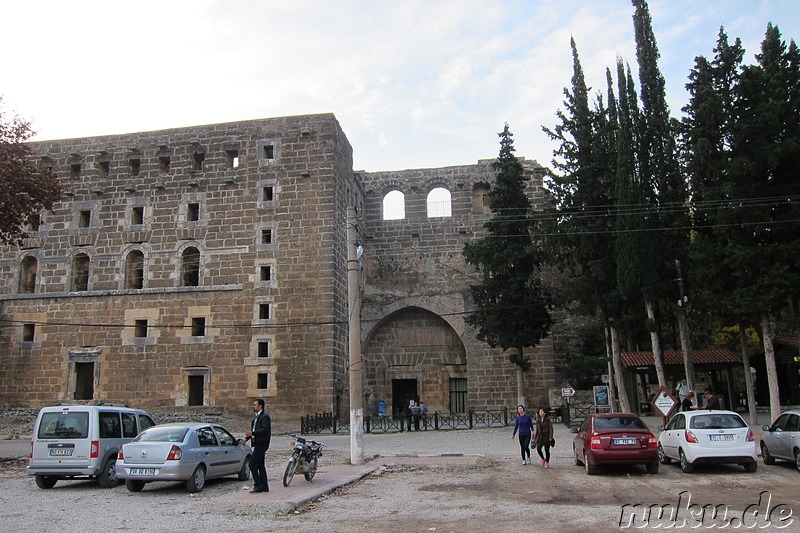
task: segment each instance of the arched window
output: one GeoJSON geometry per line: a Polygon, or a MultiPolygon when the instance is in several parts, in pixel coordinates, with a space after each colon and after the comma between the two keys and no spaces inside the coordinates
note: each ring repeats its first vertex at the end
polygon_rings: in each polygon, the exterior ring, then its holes
{"type": "Polygon", "coordinates": [[[181,286],[199,286],[199,281],[200,257],[200,253],[198,249],[194,247],[188,247],[183,251],[181,269],[181,286]]]}
{"type": "Polygon", "coordinates": [[[38,267],[38,263],[36,258],[32,256],[26,256],[21,263],[19,283],[19,293],[34,293],[35,289],[36,279],[38,267]]]}
{"type": "Polygon", "coordinates": [[[73,257],[72,266],[72,291],[77,292],[88,291],[89,276],[90,268],[90,259],[88,255],[84,253],[78,253],[73,257]]]}
{"type": "Polygon", "coordinates": [[[134,250],[127,254],[125,272],[125,287],[128,289],[142,289],[144,281],[144,253],[138,250],[134,250]]]}
{"type": "Polygon", "coordinates": [[[405,218],[404,194],[398,190],[392,190],[384,196],[382,204],[383,220],[397,220],[405,218]]]}
{"type": "Polygon", "coordinates": [[[429,218],[436,217],[449,217],[452,215],[451,204],[451,194],[449,190],[443,187],[436,187],[429,192],[427,198],[427,215],[429,218]]]}

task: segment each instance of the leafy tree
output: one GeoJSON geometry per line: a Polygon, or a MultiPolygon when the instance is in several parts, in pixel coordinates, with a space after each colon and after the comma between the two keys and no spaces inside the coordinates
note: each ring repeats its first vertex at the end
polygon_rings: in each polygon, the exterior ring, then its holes
{"type": "Polygon", "coordinates": [[[35,161],[35,154],[24,142],[31,138],[34,134],[29,123],[18,116],[8,117],[0,107],[0,241],[4,244],[20,243],[26,236],[27,229],[38,227],[40,210],[52,210],[54,203],[61,198],[61,185],[53,171],[47,168],[42,161],[35,161]]]}
{"type": "Polygon", "coordinates": [[[552,321],[539,274],[540,262],[531,232],[534,222],[530,215],[531,203],[525,192],[525,185],[529,178],[525,176],[523,166],[514,154],[513,137],[507,124],[500,136],[500,153],[492,168],[496,171],[496,180],[489,193],[489,207],[492,215],[484,225],[489,235],[465,245],[463,253],[467,262],[482,272],[482,283],[471,286],[471,297],[479,309],[465,320],[478,329],[477,338],[493,347],[510,350],[509,359],[517,367],[518,403],[525,405],[524,374],[530,367],[531,361],[524,353],[524,348],[535,346],[548,335],[552,321]]]}

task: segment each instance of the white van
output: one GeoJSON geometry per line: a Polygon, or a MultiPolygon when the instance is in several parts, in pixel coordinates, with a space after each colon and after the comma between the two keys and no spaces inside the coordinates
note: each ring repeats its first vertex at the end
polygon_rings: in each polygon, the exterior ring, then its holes
{"type": "Polygon", "coordinates": [[[156,424],[145,411],[112,404],[86,405],[60,404],[56,406],[42,408],[37,417],[32,438],[29,465],[26,470],[27,474],[35,477],[38,486],[45,489],[51,488],[61,479],[87,478],[96,477],[101,487],[115,487],[119,482],[116,475],[115,466],[118,451],[124,443],[130,442],[140,432],[156,424]]]}

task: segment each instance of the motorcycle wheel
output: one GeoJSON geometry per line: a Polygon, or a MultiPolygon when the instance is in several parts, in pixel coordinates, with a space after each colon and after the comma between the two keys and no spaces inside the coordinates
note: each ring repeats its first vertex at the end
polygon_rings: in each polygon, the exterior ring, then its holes
{"type": "Polygon", "coordinates": [[[287,464],[283,478],[283,486],[288,487],[292,480],[294,476],[297,464],[297,457],[293,457],[289,459],[287,464]]]}
{"type": "Polygon", "coordinates": [[[311,482],[316,472],[317,468],[317,457],[315,456],[308,464],[308,468],[304,475],[305,479],[310,482],[311,482]]]}

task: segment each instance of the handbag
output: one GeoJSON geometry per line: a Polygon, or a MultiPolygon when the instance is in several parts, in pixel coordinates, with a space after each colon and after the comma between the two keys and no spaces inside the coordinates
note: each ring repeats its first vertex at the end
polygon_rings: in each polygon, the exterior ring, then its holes
{"type": "Polygon", "coordinates": [[[555,445],[555,439],[553,438],[551,438],[549,442],[550,447],[554,447],[555,445]]]}

